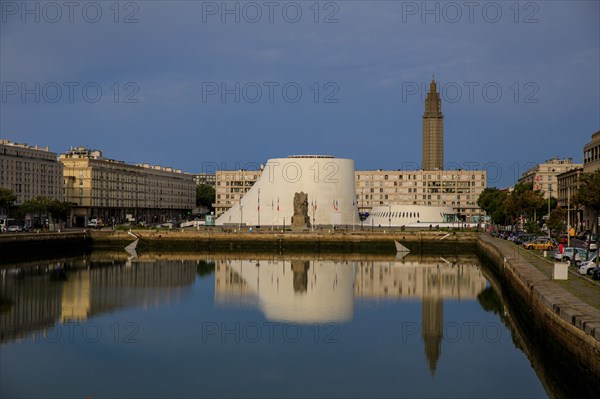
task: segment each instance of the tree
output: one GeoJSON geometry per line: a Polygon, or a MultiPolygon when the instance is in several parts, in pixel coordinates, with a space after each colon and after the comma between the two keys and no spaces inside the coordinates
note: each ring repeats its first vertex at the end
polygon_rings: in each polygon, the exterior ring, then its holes
{"type": "Polygon", "coordinates": [[[552,210],[546,224],[550,231],[555,231],[555,236],[558,238],[561,232],[565,231],[565,225],[564,221],[566,216],[566,210],[560,207],[552,210]]]}
{"type": "Polygon", "coordinates": [[[486,212],[492,219],[494,223],[503,225],[506,224],[507,219],[505,211],[505,202],[509,194],[494,187],[492,188],[486,188],[480,195],[477,201],[478,206],[486,212]]]}
{"type": "Polygon", "coordinates": [[[62,202],[55,199],[49,203],[48,210],[52,217],[54,219],[58,221],[67,221],[70,215],[71,209],[71,204],[68,202],[62,202]]]}
{"type": "Polygon", "coordinates": [[[215,201],[215,188],[209,185],[201,184],[196,186],[196,206],[202,206],[206,207],[210,210],[213,210],[213,204],[215,201]]]}
{"type": "Polygon", "coordinates": [[[47,197],[43,197],[39,196],[30,199],[24,202],[19,208],[19,214],[22,216],[29,214],[38,216],[39,223],[43,225],[42,214],[46,214],[49,210],[51,201],[47,197]]]}
{"type": "Polygon", "coordinates": [[[541,207],[545,202],[543,196],[539,190],[533,190],[533,184],[529,183],[516,184],[513,191],[510,194],[505,203],[505,210],[506,214],[513,222],[522,216],[532,220],[535,211],[541,207]]]}
{"type": "Polygon", "coordinates": [[[6,210],[7,211],[10,206],[16,201],[16,197],[13,192],[9,189],[1,187],[0,188],[0,214],[2,210],[6,210]]]}
{"type": "Polygon", "coordinates": [[[592,219],[591,228],[592,232],[596,234],[598,244],[600,244],[600,236],[598,226],[598,218],[600,211],[600,169],[592,173],[583,173],[579,178],[579,188],[572,200],[577,204],[585,206],[587,208],[592,211],[592,219]]]}

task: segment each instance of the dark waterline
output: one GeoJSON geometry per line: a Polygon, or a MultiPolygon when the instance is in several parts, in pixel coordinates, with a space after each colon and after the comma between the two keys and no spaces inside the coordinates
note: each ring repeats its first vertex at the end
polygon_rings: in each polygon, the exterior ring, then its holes
{"type": "Polygon", "coordinates": [[[25,268],[2,271],[0,301],[0,380],[2,397],[279,397],[296,396],[371,397],[546,397],[543,385],[508,327],[503,304],[483,275],[479,261],[473,254],[449,258],[434,256],[345,256],[295,255],[291,257],[179,254],[155,254],[129,260],[104,254],[45,262],[34,262],[25,268]]]}

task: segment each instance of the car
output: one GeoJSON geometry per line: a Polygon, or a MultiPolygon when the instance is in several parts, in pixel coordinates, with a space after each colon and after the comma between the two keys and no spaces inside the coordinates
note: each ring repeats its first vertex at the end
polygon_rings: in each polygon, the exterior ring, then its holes
{"type": "Polygon", "coordinates": [[[596,269],[596,263],[591,261],[586,261],[588,262],[584,262],[580,265],[578,270],[579,274],[584,275],[591,275],[595,267],[596,269]]]}
{"type": "Polygon", "coordinates": [[[562,260],[562,261],[566,262],[570,262],[572,260],[579,261],[584,260],[585,257],[588,250],[581,248],[568,247],[563,249],[562,260]]]}
{"type": "Polygon", "coordinates": [[[21,232],[23,231],[22,227],[15,225],[11,226],[10,225],[7,229],[7,232],[21,232]]]}
{"type": "Polygon", "coordinates": [[[550,239],[544,238],[538,238],[534,240],[526,242],[523,243],[523,247],[526,249],[551,250],[555,249],[555,244],[550,239]]]}
{"type": "Polygon", "coordinates": [[[597,254],[593,254],[595,255],[590,258],[590,260],[582,262],[579,266],[577,270],[578,270],[579,274],[585,275],[586,274],[591,275],[593,270],[596,266],[596,262],[597,254]]]}
{"type": "Polygon", "coordinates": [[[564,244],[568,244],[569,238],[567,234],[561,234],[559,238],[559,243],[564,244]]]}

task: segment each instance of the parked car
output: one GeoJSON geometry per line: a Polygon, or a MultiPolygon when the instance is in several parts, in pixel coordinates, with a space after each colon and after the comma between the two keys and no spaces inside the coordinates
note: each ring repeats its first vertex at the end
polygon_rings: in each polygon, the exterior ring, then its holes
{"type": "Polygon", "coordinates": [[[94,219],[96,218],[89,220],[86,226],[86,227],[93,228],[97,228],[99,229],[105,226],[102,220],[100,219],[94,219]]]}
{"type": "Polygon", "coordinates": [[[578,270],[579,274],[586,275],[586,274],[591,275],[593,271],[593,270],[596,266],[596,260],[597,254],[596,254],[589,260],[584,262],[579,266],[578,270]]]}
{"type": "Polygon", "coordinates": [[[550,239],[546,238],[538,238],[534,240],[526,242],[523,243],[523,247],[527,249],[549,250],[553,250],[556,247],[554,243],[550,239]]]}
{"type": "Polygon", "coordinates": [[[7,227],[7,232],[12,232],[10,233],[18,232],[22,232],[23,230],[21,226],[14,225],[7,227]]]}
{"type": "Polygon", "coordinates": [[[579,261],[584,260],[584,258],[587,252],[587,250],[582,248],[566,247],[568,248],[563,248],[563,250],[562,261],[569,262],[572,260],[579,261]]]}

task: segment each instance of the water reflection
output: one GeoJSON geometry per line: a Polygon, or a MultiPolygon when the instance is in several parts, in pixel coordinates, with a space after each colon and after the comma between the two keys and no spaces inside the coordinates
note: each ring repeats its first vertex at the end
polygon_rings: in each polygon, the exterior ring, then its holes
{"type": "MultiPolygon", "coordinates": [[[[510,370],[509,380],[533,382],[528,363],[505,355],[514,349],[510,342],[458,341],[445,337],[444,322],[456,324],[462,320],[483,322],[495,320],[480,309],[502,313],[503,307],[480,271],[477,258],[462,254],[458,259],[411,255],[398,259],[394,255],[258,254],[139,253],[137,259],[121,252],[112,254],[94,253],[84,258],[32,263],[27,268],[0,269],[0,332],[4,361],[11,366],[2,377],[24,396],[43,396],[37,388],[57,393],[71,389],[79,398],[90,385],[103,387],[95,396],[109,396],[118,392],[125,396],[199,396],[198,386],[208,396],[242,396],[250,392],[260,396],[297,395],[303,392],[308,396],[371,396],[379,391],[395,396],[440,396],[460,390],[466,380],[473,392],[511,394],[514,390],[496,378],[498,370],[510,370]],[[45,329],[61,330],[61,323],[90,321],[99,315],[93,322],[106,328],[106,338],[93,345],[84,339],[36,340],[34,335],[23,344],[7,343],[45,329]],[[285,341],[281,324],[273,342],[266,331],[259,342],[235,339],[235,326],[265,326],[264,320],[291,323],[306,333],[300,342],[285,341]],[[141,331],[135,345],[113,340],[112,324],[134,321],[141,331]],[[324,335],[315,342],[314,324],[339,322],[335,344],[325,343],[324,335]],[[77,370],[75,387],[65,383],[58,373],[66,368],[77,370]],[[108,376],[101,383],[89,369],[89,359],[108,376]],[[222,332],[204,340],[203,329],[208,323],[222,332]],[[403,340],[404,323],[418,325],[410,339],[403,340]],[[33,372],[41,382],[29,385],[25,379],[33,372]],[[129,308],[126,314],[116,312],[129,308]],[[152,307],[152,312],[139,311],[152,307]]],[[[537,385],[524,393],[541,393],[537,385]]]]}
{"type": "Polygon", "coordinates": [[[282,260],[253,261],[247,260],[216,260],[215,289],[215,302],[222,305],[243,304],[257,305],[268,320],[307,323],[342,321],[350,320],[353,316],[354,298],[353,288],[356,272],[356,262],[312,261],[299,259],[290,261],[282,260]]]}
{"type": "Polygon", "coordinates": [[[268,320],[301,323],[341,322],[351,320],[353,316],[355,299],[422,299],[422,319],[421,334],[430,370],[433,377],[440,357],[443,334],[443,299],[474,300],[486,289],[487,282],[477,264],[476,258],[462,257],[460,263],[439,257],[409,256],[391,261],[347,261],[298,259],[289,261],[281,260],[216,260],[215,291],[215,303],[223,305],[243,305],[258,306],[268,320]]]}
{"type": "Polygon", "coordinates": [[[161,304],[178,302],[194,281],[198,262],[174,260],[127,262],[113,259],[104,261],[72,260],[54,263],[43,267],[3,270],[0,281],[1,293],[7,304],[0,313],[0,342],[21,338],[31,333],[52,327],[56,322],[82,321],[100,314],[110,312],[129,307],[139,307],[143,308],[156,307],[161,304]]]}

